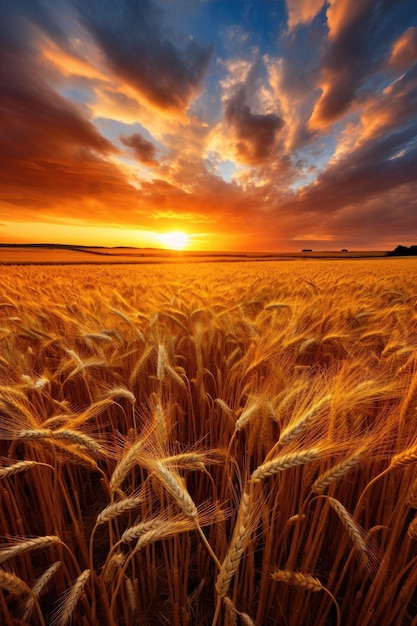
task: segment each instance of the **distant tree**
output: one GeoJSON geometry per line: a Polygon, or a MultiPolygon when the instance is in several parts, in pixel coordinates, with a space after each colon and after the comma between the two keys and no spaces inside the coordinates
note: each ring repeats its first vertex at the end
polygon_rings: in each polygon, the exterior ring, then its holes
{"type": "Polygon", "coordinates": [[[401,245],[398,245],[394,250],[387,253],[388,256],[413,256],[411,255],[417,256],[417,245],[413,245],[409,247],[401,245]]]}

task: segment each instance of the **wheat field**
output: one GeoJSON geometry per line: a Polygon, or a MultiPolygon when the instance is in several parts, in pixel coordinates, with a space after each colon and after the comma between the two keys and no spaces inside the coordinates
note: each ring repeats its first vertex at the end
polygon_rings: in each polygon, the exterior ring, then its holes
{"type": "Polygon", "coordinates": [[[206,263],[143,266],[3,267],[0,294],[0,623],[5,626],[88,626],[93,625],[256,626],[417,626],[417,264],[415,259],[206,263]]]}

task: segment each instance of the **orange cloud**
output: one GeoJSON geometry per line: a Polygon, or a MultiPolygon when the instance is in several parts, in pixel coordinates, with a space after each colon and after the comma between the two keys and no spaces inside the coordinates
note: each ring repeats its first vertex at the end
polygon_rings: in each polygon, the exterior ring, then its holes
{"type": "Polygon", "coordinates": [[[407,68],[417,61],[417,27],[410,27],[393,43],[391,50],[391,55],[389,61],[389,67],[397,69],[405,69],[407,68]]]}
{"type": "MultiPolygon", "coordinates": [[[[62,75],[66,77],[73,76],[77,76],[90,79],[95,79],[107,82],[108,76],[92,64],[81,57],[60,48],[52,41],[48,39],[47,43],[40,47],[40,51],[44,58],[56,68],[57,68],[62,75]]],[[[92,51],[90,50],[90,56],[92,51]]]]}
{"type": "Polygon", "coordinates": [[[148,104],[161,110],[168,110],[182,114],[187,108],[199,90],[213,52],[212,47],[204,47],[198,44],[192,39],[179,43],[169,36],[167,26],[161,19],[161,12],[156,5],[149,2],[139,3],[113,3],[110,10],[97,12],[96,7],[89,3],[79,3],[78,8],[81,22],[96,42],[106,60],[108,66],[118,79],[126,83],[136,91],[140,99],[144,99],[148,104]],[[125,37],[125,33],[130,31],[132,24],[142,24],[137,36],[125,37]]]}
{"type": "Polygon", "coordinates": [[[362,0],[359,2],[356,0],[330,0],[329,5],[326,12],[330,38],[334,39],[340,36],[346,30],[358,23],[369,10],[373,8],[374,4],[374,0],[362,0]]]}
{"type": "Polygon", "coordinates": [[[301,24],[306,24],[312,21],[317,14],[325,4],[325,0],[286,0],[288,15],[288,26],[290,30],[294,29],[301,24]]]}

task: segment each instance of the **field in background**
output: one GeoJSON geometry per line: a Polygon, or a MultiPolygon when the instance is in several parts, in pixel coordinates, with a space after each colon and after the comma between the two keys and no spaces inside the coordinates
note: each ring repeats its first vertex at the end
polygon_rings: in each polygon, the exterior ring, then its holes
{"type": "Polygon", "coordinates": [[[75,247],[33,246],[0,246],[0,265],[53,264],[143,264],[170,263],[177,263],[233,261],[270,261],[303,258],[325,258],[338,259],[383,257],[386,253],[382,251],[323,252],[321,251],[285,253],[217,253],[160,250],[156,249],[75,247]]]}
{"type": "Polygon", "coordinates": [[[0,297],[0,623],[5,626],[124,625],[225,626],[255,624],[259,626],[417,626],[417,266],[414,258],[333,262],[329,260],[124,266],[14,266],[3,268],[0,297]]]}

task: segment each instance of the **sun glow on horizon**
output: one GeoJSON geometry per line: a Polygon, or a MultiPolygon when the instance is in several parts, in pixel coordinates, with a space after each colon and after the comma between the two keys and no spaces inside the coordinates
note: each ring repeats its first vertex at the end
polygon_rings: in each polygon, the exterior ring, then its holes
{"type": "Polygon", "coordinates": [[[189,241],[189,236],[181,231],[171,231],[164,233],[160,233],[159,238],[164,247],[168,249],[180,251],[184,249],[188,245],[189,241]]]}

